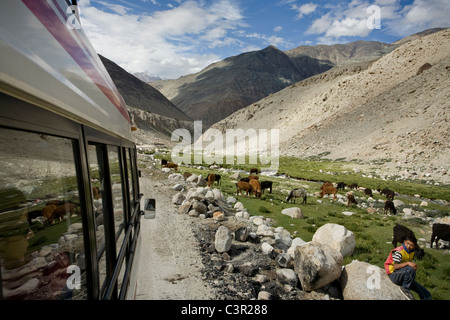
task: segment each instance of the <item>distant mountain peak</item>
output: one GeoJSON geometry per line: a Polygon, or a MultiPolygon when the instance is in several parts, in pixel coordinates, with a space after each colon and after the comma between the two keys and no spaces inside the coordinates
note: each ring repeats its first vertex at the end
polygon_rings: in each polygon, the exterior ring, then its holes
{"type": "Polygon", "coordinates": [[[137,73],[133,73],[133,75],[142,81],[147,83],[156,81],[163,80],[161,77],[150,74],[152,73],[146,72],[135,72],[137,73]]]}

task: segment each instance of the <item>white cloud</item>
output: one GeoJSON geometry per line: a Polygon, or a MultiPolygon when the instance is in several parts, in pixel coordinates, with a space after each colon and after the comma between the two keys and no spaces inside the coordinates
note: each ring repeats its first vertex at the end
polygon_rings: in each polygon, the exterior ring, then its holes
{"type": "Polygon", "coordinates": [[[310,3],[302,5],[299,7],[298,8],[295,4],[294,7],[298,12],[298,18],[302,18],[304,15],[308,15],[316,11],[318,5],[313,3],[310,3]]]}
{"type": "Polygon", "coordinates": [[[79,0],[82,27],[88,36],[97,52],[112,60],[130,72],[147,71],[155,75],[161,75],[165,77],[174,78],[187,74],[197,72],[220,58],[219,56],[196,49],[200,47],[218,47],[239,43],[238,39],[233,39],[229,32],[246,25],[242,22],[243,17],[238,6],[233,1],[227,0],[216,1],[209,7],[194,1],[186,1],[172,8],[154,12],[150,15],[145,13],[137,14],[127,7],[119,5],[111,5],[106,2],[96,2],[105,6],[99,9],[93,6],[89,0],[79,0]]]}
{"type": "Polygon", "coordinates": [[[374,2],[366,0],[351,0],[353,1],[324,6],[322,7],[328,11],[313,21],[306,32],[309,35],[320,35],[317,39],[323,43],[336,43],[347,37],[355,37],[362,38],[366,37],[374,30],[367,27],[367,21],[371,13],[366,12],[369,6],[374,4],[380,7],[381,28],[386,32],[392,35],[405,36],[434,27],[446,27],[450,25],[449,21],[450,11],[448,0],[416,0],[410,5],[404,6],[400,0],[375,0],[374,2]]]}
{"type": "Polygon", "coordinates": [[[391,32],[396,35],[405,36],[422,31],[429,28],[440,27],[450,27],[450,5],[448,0],[416,0],[410,5],[406,6],[401,10],[399,10],[399,18],[386,21],[386,23],[391,32]]]}
{"type": "Polygon", "coordinates": [[[266,46],[272,45],[276,47],[278,47],[283,46],[288,47],[292,46],[292,44],[286,41],[284,38],[276,36],[269,36],[254,32],[256,33],[247,34],[243,34],[244,37],[262,40],[262,43],[266,46]]]}
{"type": "Polygon", "coordinates": [[[281,26],[277,26],[274,28],[274,32],[281,32],[283,29],[283,27],[281,26]]]}

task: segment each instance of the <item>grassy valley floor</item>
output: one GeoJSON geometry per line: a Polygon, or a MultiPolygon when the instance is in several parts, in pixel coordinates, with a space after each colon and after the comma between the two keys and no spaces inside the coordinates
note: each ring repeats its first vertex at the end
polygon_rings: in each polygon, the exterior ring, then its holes
{"type": "MultiPolygon", "coordinates": [[[[236,185],[230,176],[240,170],[241,177],[247,177],[250,169],[256,165],[224,165],[213,170],[205,166],[192,165],[188,166],[180,166],[178,172],[188,172],[200,174],[206,177],[208,173],[217,173],[221,175],[221,185],[218,186],[226,197],[231,196],[242,202],[251,215],[261,215],[272,220],[272,227],[281,226],[290,231],[293,237],[297,237],[309,242],[318,228],[327,223],[341,224],[356,235],[356,247],[352,255],[345,258],[344,265],[354,260],[364,261],[382,268],[385,260],[393,247],[392,240],[393,227],[397,224],[401,224],[413,230],[426,254],[423,259],[417,261],[418,269],[416,280],[428,289],[435,300],[450,300],[449,284],[450,280],[450,252],[448,248],[437,250],[434,246],[430,249],[431,227],[434,222],[443,220],[448,223],[450,212],[450,186],[431,181],[413,180],[398,180],[394,177],[377,177],[372,171],[375,165],[363,167],[354,163],[316,159],[302,159],[281,157],[279,171],[277,176],[260,175],[260,181],[269,180],[273,182],[272,194],[267,189],[259,200],[252,196],[236,195],[236,185]],[[347,200],[348,187],[344,190],[338,190],[338,200],[319,197],[320,187],[324,181],[343,182],[347,184],[357,183],[360,188],[352,191],[358,203],[348,207],[347,200]],[[385,215],[383,210],[386,197],[375,190],[388,188],[396,192],[395,198],[403,203],[397,207],[398,215],[385,215]],[[303,188],[308,192],[307,204],[301,204],[301,199],[296,199],[296,205],[285,201],[290,189],[303,188]],[[294,206],[300,207],[304,215],[304,219],[294,219],[280,213],[283,209],[294,206]],[[373,197],[364,196],[363,188],[370,188],[373,192],[373,197]]],[[[155,159],[170,158],[170,152],[154,154],[155,159]]]]}

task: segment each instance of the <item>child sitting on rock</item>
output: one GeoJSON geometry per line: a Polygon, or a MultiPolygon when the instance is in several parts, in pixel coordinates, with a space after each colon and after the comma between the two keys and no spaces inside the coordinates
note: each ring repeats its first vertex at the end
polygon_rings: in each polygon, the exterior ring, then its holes
{"type": "Polygon", "coordinates": [[[417,240],[413,237],[410,236],[405,238],[403,245],[392,250],[384,264],[386,272],[393,283],[399,285],[403,293],[410,300],[414,300],[414,298],[410,291],[411,290],[417,292],[421,300],[431,300],[431,295],[428,290],[415,281],[416,272],[417,268],[417,264],[412,261],[414,257],[417,240]]]}

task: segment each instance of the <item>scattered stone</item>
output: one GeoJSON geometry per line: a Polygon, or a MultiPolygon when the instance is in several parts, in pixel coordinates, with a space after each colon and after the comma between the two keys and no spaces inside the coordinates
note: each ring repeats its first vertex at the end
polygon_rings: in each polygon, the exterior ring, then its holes
{"type": "Polygon", "coordinates": [[[242,274],[252,277],[256,275],[258,271],[258,267],[254,266],[252,262],[245,262],[245,263],[241,265],[236,267],[242,274]]]}
{"type": "Polygon", "coordinates": [[[292,269],[288,269],[282,268],[284,269],[277,269],[276,271],[277,279],[283,284],[287,284],[293,287],[296,287],[297,285],[298,279],[296,274],[294,270],[292,269]]]}
{"type": "Polygon", "coordinates": [[[342,226],[337,224],[327,223],[318,229],[315,233],[312,240],[320,243],[328,245],[334,249],[339,251],[344,257],[348,256],[352,254],[356,244],[356,240],[353,233],[342,226]]]}
{"type": "Polygon", "coordinates": [[[272,298],[272,296],[270,292],[266,291],[260,291],[258,294],[258,300],[271,300],[272,298]]]}
{"type": "Polygon", "coordinates": [[[232,242],[232,238],[230,233],[227,227],[223,226],[220,226],[217,231],[215,235],[215,248],[218,253],[226,252],[231,248],[232,242]]]}
{"type": "Polygon", "coordinates": [[[223,221],[225,220],[225,216],[223,212],[219,211],[215,211],[213,214],[213,219],[216,221],[223,221]]]}
{"type": "Polygon", "coordinates": [[[179,192],[173,196],[172,201],[174,204],[181,205],[184,199],[185,199],[185,195],[183,193],[179,192]]]}
{"type": "Polygon", "coordinates": [[[343,261],[343,257],[341,253],[327,245],[313,241],[301,246],[296,247],[294,257],[294,269],[298,276],[303,290],[310,291],[318,289],[332,282],[340,277],[341,273],[341,269],[343,261]]]}
{"type": "Polygon", "coordinates": [[[249,235],[250,231],[250,229],[246,227],[241,227],[235,231],[235,240],[242,242],[245,242],[247,239],[249,235]]]}
{"type": "Polygon", "coordinates": [[[304,216],[302,212],[301,208],[297,207],[290,207],[292,208],[287,208],[282,210],[281,213],[285,215],[287,215],[294,219],[304,219],[304,216]]]}
{"type": "Polygon", "coordinates": [[[264,254],[269,255],[273,252],[274,248],[268,243],[267,242],[263,242],[261,246],[261,249],[264,254]]]}

